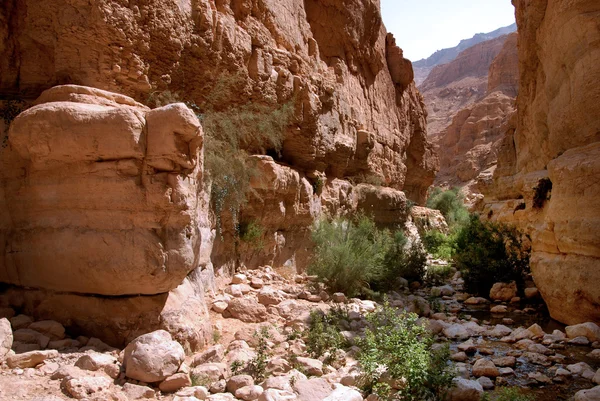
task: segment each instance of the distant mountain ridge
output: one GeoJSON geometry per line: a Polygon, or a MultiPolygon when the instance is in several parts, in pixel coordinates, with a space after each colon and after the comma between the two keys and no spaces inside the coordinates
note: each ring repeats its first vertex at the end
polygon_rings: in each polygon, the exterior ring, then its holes
{"type": "Polygon", "coordinates": [[[517,28],[516,23],[501,28],[489,33],[481,33],[475,34],[472,38],[461,40],[459,44],[456,47],[439,50],[434,53],[428,58],[413,62],[413,66],[418,68],[421,67],[432,67],[450,62],[456,58],[460,52],[477,44],[486,41],[511,33],[516,32],[517,28]]]}

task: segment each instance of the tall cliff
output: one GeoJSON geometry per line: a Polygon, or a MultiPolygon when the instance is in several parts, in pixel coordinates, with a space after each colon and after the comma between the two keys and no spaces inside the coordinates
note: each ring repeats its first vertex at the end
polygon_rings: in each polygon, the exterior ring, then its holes
{"type": "Polygon", "coordinates": [[[437,66],[432,70],[428,77],[419,88],[423,95],[428,113],[428,133],[431,139],[437,138],[444,129],[449,126],[456,114],[461,110],[471,106],[485,97],[488,93],[488,73],[492,63],[502,50],[508,36],[502,36],[491,40],[479,43],[461,52],[456,59],[449,63],[437,66]]]}
{"type": "Polygon", "coordinates": [[[532,270],[535,281],[554,318],[568,324],[600,320],[600,290],[597,284],[600,279],[600,159],[600,87],[597,83],[600,79],[600,3],[592,0],[542,0],[534,2],[514,0],[519,31],[518,46],[520,80],[517,107],[516,127],[508,130],[502,142],[493,186],[487,195],[485,214],[493,219],[515,223],[530,233],[532,241],[532,270]]]}
{"type": "Polygon", "coordinates": [[[310,227],[319,216],[363,209],[383,224],[399,224],[405,219],[407,198],[422,203],[439,163],[427,138],[425,105],[413,81],[413,68],[382,23],[378,0],[352,0],[342,4],[332,0],[185,0],[181,1],[145,0],[131,2],[68,0],[7,0],[0,5],[0,95],[7,124],[13,119],[14,104],[24,100],[32,107],[14,119],[3,142],[0,199],[0,280],[13,286],[0,298],[38,317],[53,318],[114,343],[122,343],[145,330],[164,326],[190,348],[199,348],[209,335],[203,321],[202,291],[212,285],[212,268],[240,263],[252,266],[267,263],[301,265],[307,258],[310,227]],[[152,110],[145,106],[168,98],[185,101],[203,119],[209,103],[218,113],[246,105],[292,105],[293,117],[284,134],[281,152],[273,152],[251,142],[242,144],[251,154],[257,175],[252,179],[248,202],[237,217],[240,223],[257,223],[262,229],[259,248],[238,242],[232,226],[215,235],[216,219],[208,212],[208,172],[203,170],[203,136],[191,110],[181,103],[152,110]]]}
{"type": "MultiPolygon", "coordinates": [[[[481,200],[481,192],[490,182],[498,157],[498,150],[505,132],[514,124],[514,116],[516,109],[515,99],[518,89],[518,73],[517,32],[505,38],[502,49],[489,65],[489,72],[481,82],[487,84],[487,92],[485,97],[457,112],[452,119],[451,124],[441,131],[436,141],[440,158],[440,170],[435,182],[437,186],[464,186],[469,201],[481,200]]],[[[426,97],[426,105],[430,102],[426,97]]]]}

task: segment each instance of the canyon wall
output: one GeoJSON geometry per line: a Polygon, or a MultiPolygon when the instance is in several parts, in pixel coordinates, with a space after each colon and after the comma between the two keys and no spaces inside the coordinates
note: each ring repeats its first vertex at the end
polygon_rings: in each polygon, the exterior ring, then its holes
{"type": "Polygon", "coordinates": [[[477,44],[463,51],[452,61],[446,64],[436,66],[431,72],[425,81],[419,87],[424,97],[428,114],[428,133],[432,140],[436,140],[443,130],[450,125],[454,116],[460,111],[483,99],[488,93],[488,74],[491,64],[501,51],[507,39],[507,35],[477,44]]]}
{"type": "Polygon", "coordinates": [[[505,132],[514,124],[514,114],[516,110],[515,99],[518,89],[518,73],[517,32],[503,38],[504,42],[501,50],[489,65],[489,72],[481,81],[488,86],[486,96],[471,105],[457,112],[448,126],[440,132],[436,142],[440,158],[440,170],[435,182],[436,185],[447,187],[457,186],[462,187],[467,199],[471,204],[480,201],[482,197],[481,192],[491,183],[498,156],[498,150],[505,132]]]}
{"type": "Polygon", "coordinates": [[[484,214],[492,219],[516,224],[531,234],[532,244],[531,266],[535,281],[554,319],[569,324],[591,321],[600,322],[600,291],[597,284],[600,279],[600,126],[600,39],[600,3],[590,0],[545,0],[534,2],[514,0],[519,31],[518,48],[520,79],[515,128],[508,130],[501,144],[493,185],[488,189],[484,214]]]}
{"type": "Polygon", "coordinates": [[[2,169],[0,191],[0,281],[9,285],[0,300],[38,318],[56,318],[72,330],[98,336],[112,344],[123,344],[140,333],[163,326],[190,349],[200,348],[210,336],[202,294],[214,284],[213,270],[234,266],[287,265],[297,269],[305,268],[310,249],[310,229],[316,218],[360,210],[373,215],[382,225],[402,225],[407,217],[407,199],[422,203],[439,164],[428,138],[423,100],[415,86],[411,64],[382,24],[378,1],[286,0],[179,1],[143,0],[132,2],[65,0],[54,1],[8,0],[0,4],[0,94],[3,117],[2,169]],[[252,181],[248,202],[237,217],[241,224],[254,223],[262,228],[258,243],[238,242],[233,225],[215,231],[219,217],[209,213],[210,172],[203,171],[203,138],[195,114],[204,119],[209,112],[234,111],[248,104],[271,106],[290,104],[294,113],[279,153],[250,142],[245,145],[259,174],[252,181]],[[15,103],[29,108],[16,118],[11,111],[15,103]],[[153,109],[146,106],[174,103],[153,109]]]}

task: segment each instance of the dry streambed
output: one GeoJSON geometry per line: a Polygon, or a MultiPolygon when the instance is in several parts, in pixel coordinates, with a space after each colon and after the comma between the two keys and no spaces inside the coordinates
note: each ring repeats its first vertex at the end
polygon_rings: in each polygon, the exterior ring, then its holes
{"type": "MultiPolygon", "coordinates": [[[[122,350],[115,349],[94,338],[70,337],[61,324],[53,321],[35,321],[8,308],[0,309],[3,318],[0,322],[0,400],[49,401],[73,399],[92,400],[120,400],[155,399],[179,401],[212,400],[306,401],[329,400],[375,400],[375,396],[363,393],[356,386],[361,374],[356,358],[356,347],[330,354],[328,360],[311,358],[300,334],[307,324],[311,310],[318,308],[326,312],[334,305],[343,305],[349,320],[347,329],[341,333],[349,340],[361,335],[366,326],[365,316],[379,306],[373,301],[346,298],[343,294],[330,295],[317,289],[305,275],[288,280],[266,267],[234,276],[230,285],[210,299],[211,317],[215,330],[214,344],[199,353],[189,355],[167,332],[158,331],[139,337],[122,350]]],[[[454,401],[479,401],[483,393],[498,386],[517,386],[528,389],[539,400],[568,399],[577,393],[576,400],[594,400],[600,384],[600,328],[592,323],[563,328],[545,317],[534,289],[526,290],[531,300],[516,299],[516,288],[508,284],[496,286],[490,295],[494,302],[462,293],[462,279],[457,275],[444,286],[411,290],[404,288],[388,295],[391,306],[419,313],[440,344],[450,344],[457,375],[449,398],[454,401]],[[594,388],[586,393],[577,391],[594,388]]]]}

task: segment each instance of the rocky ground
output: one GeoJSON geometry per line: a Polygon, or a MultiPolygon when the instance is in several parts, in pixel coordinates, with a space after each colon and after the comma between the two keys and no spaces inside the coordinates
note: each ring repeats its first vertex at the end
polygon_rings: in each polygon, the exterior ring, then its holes
{"type": "MultiPolygon", "coordinates": [[[[285,278],[269,267],[234,275],[230,284],[212,298],[210,314],[214,329],[214,345],[195,355],[185,355],[183,348],[166,331],[156,331],[139,337],[122,350],[112,348],[96,338],[70,337],[61,324],[51,321],[36,321],[9,308],[1,308],[0,333],[0,400],[52,401],[73,399],[90,400],[120,400],[155,399],[179,401],[212,400],[308,401],[327,400],[375,400],[375,396],[363,393],[354,386],[360,373],[353,349],[338,353],[329,364],[309,357],[306,346],[299,333],[306,327],[310,311],[316,308],[326,311],[336,305],[344,305],[351,320],[349,330],[342,333],[348,340],[359,336],[366,325],[364,316],[378,307],[377,303],[368,300],[350,299],[339,293],[331,296],[314,285],[310,277],[300,276],[285,278]],[[247,374],[236,374],[236,367],[263,358],[266,379],[258,380],[247,374]],[[261,337],[257,332],[270,333],[261,337]]],[[[463,293],[460,275],[456,274],[446,285],[430,288],[406,287],[388,295],[392,306],[419,314],[440,343],[449,343],[457,374],[450,396],[451,400],[479,400],[484,392],[498,386],[517,386],[530,389],[538,400],[566,399],[576,393],[575,400],[597,400],[600,389],[600,356],[600,328],[592,322],[549,332],[552,327],[544,322],[529,324],[539,319],[536,288],[526,289],[525,294],[531,302],[518,300],[516,285],[496,284],[489,295],[492,301],[463,293]]]]}

